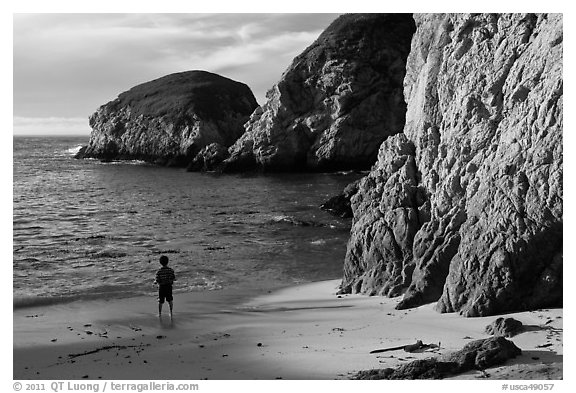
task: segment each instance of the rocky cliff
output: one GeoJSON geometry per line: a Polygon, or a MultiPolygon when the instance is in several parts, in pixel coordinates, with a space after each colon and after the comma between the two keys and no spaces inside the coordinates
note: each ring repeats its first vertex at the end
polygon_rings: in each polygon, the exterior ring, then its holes
{"type": "Polygon", "coordinates": [[[466,316],[479,316],[509,311],[562,304],[563,131],[563,24],[561,15],[531,14],[432,14],[414,16],[417,26],[407,64],[404,92],[408,105],[404,132],[388,138],[380,148],[377,161],[370,174],[360,182],[358,193],[351,199],[354,218],[345,263],[342,291],[404,297],[398,308],[405,308],[436,301],[439,312],[458,311],[466,316]]]}
{"type": "Polygon", "coordinates": [[[402,131],[406,109],[402,93],[402,87],[411,38],[415,28],[412,16],[407,14],[354,14],[340,16],[323,32],[315,42],[293,61],[280,80],[267,94],[267,102],[255,111],[246,125],[246,132],[229,150],[230,156],[224,163],[224,171],[239,171],[256,168],[273,171],[293,170],[333,170],[361,168],[368,169],[375,162],[379,146],[386,137],[402,131]]]}
{"type": "Polygon", "coordinates": [[[243,132],[243,125],[257,106],[256,101],[250,89],[246,85],[215,74],[203,71],[190,71],[170,75],[139,85],[119,95],[118,98],[102,106],[90,117],[90,125],[93,129],[88,146],[79,153],[78,158],[123,159],[138,159],[171,165],[184,166],[188,165],[202,148],[211,144],[221,145],[227,147],[234,143],[243,132]]]}

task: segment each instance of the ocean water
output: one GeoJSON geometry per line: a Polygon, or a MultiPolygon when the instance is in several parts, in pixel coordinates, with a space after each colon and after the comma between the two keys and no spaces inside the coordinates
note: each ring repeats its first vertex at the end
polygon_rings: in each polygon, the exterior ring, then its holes
{"type": "Polygon", "coordinates": [[[350,221],[337,218],[319,209],[321,203],[361,175],[354,174],[227,175],[188,173],[181,169],[157,167],[140,162],[101,163],[97,160],[77,160],[72,157],[89,137],[13,137],[13,292],[15,308],[85,299],[106,299],[146,294],[153,295],[156,290],[152,283],[160,254],[168,255],[178,277],[174,292],[218,290],[225,288],[269,288],[341,277],[350,221]]]}

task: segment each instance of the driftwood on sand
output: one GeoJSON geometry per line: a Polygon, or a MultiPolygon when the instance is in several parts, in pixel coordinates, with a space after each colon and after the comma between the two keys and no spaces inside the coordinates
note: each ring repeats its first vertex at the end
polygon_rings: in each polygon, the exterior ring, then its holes
{"type": "Polygon", "coordinates": [[[423,344],[422,340],[418,340],[413,344],[404,345],[393,347],[378,349],[371,351],[370,354],[380,353],[385,352],[399,350],[403,350],[406,352],[414,352],[420,350],[424,350],[432,348],[439,348],[439,345],[433,344],[423,344]]]}
{"type": "Polygon", "coordinates": [[[451,375],[456,375],[471,370],[483,370],[489,367],[502,364],[508,360],[521,354],[521,350],[512,342],[500,336],[468,342],[461,350],[437,357],[416,360],[402,365],[395,369],[390,368],[367,370],[358,372],[352,379],[441,379],[451,375]]]}

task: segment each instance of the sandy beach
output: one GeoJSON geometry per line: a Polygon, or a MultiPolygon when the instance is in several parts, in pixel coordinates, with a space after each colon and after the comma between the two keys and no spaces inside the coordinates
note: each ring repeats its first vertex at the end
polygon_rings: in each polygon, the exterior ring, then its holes
{"type": "MultiPolygon", "coordinates": [[[[230,291],[178,294],[175,299],[175,313],[173,321],[166,315],[159,321],[154,297],[149,297],[73,303],[37,308],[18,309],[14,311],[13,379],[143,379],[147,380],[176,379],[180,380],[313,379],[331,380],[351,378],[357,371],[378,368],[394,367],[400,364],[460,349],[469,341],[487,337],[483,328],[498,317],[464,318],[456,314],[440,314],[433,310],[433,304],[402,311],[393,309],[400,299],[353,295],[337,296],[338,279],[292,287],[250,298],[248,294],[230,291]],[[401,350],[370,355],[371,350],[414,343],[417,339],[440,347],[419,353],[408,353],[401,350]]],[[[458,375],[453,379],[561,379],[563,360],[563,309],[546,309],[527,312],[508,314],[528,327],[525,332],[510,339],[523,351],[521,356],[500,367],[458,375]]]]}

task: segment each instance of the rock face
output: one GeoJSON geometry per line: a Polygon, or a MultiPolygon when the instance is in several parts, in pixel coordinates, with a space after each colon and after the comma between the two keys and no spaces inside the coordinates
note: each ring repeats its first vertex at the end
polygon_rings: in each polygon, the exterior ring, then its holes
{"type": "Polygon", "coordinates": [[[383,143],[371,173],[360,182],[358,193],[351,199],[354,217],[345,264],[341,292],[358,292],[391,296],[405,295],[399,309],[436,301],[439,312],[459,312],[466,316],[481,316],[510,311],[562,304],[563,139],[563,84],[562,73],[563,29],[562,16],[551,14],[433,14],[415,16],[417,27],[408,61],[404,92],[408,105],[404,132],[389,138],[383,143]]]}
{"type": "Polygon", "coordinates": [[[446,355],[439,358],[432,358],[416,360],[401,366],[396,369],[391,368],[363,371],[357,374],[355,379],[384,379],[395,380],[399,379],[403,380],[424,379],[440,379],[472,370],[482,370],[487,368],[505,363],[508,359],[514,358],[521,354],[521,350],[512,342],[502,337],[494,337],[486,339],[478,340],[468,343],[460,350],[446,355]]]}
{"type": "Polygon", "coordinates": [[[227,147],[234,143],[243,132],[243,125],[257,106],[256,101],[250,89],[244,84],[204,71],[190,71],[169,75],[137,86],[119,95],[118,98],[102,106],[90,117],[90,125],[93,129],[89,144],[78,156],[78,158],[122,159],[137,159],[181,166],[186,166],[203,147],[213,143],[227,147]]]}
{"type": "Polygon", "coordinates": [[[246,133],[229,149],[230,157],[224,163],[224,171],[240,171],[252,169],[261,169],[269,171],[367,169],[375,162],[379,146],[386,137],[401,132],[404,124],[406,107],[403,99],[402,88],[410,42],[415,26],[412,16],[407,14],[352,14],[339,17],[325,30],[315,42],[293,61],[280,80],[267,94],[267,102],[253,114],[246,126],[246,133]]]}

